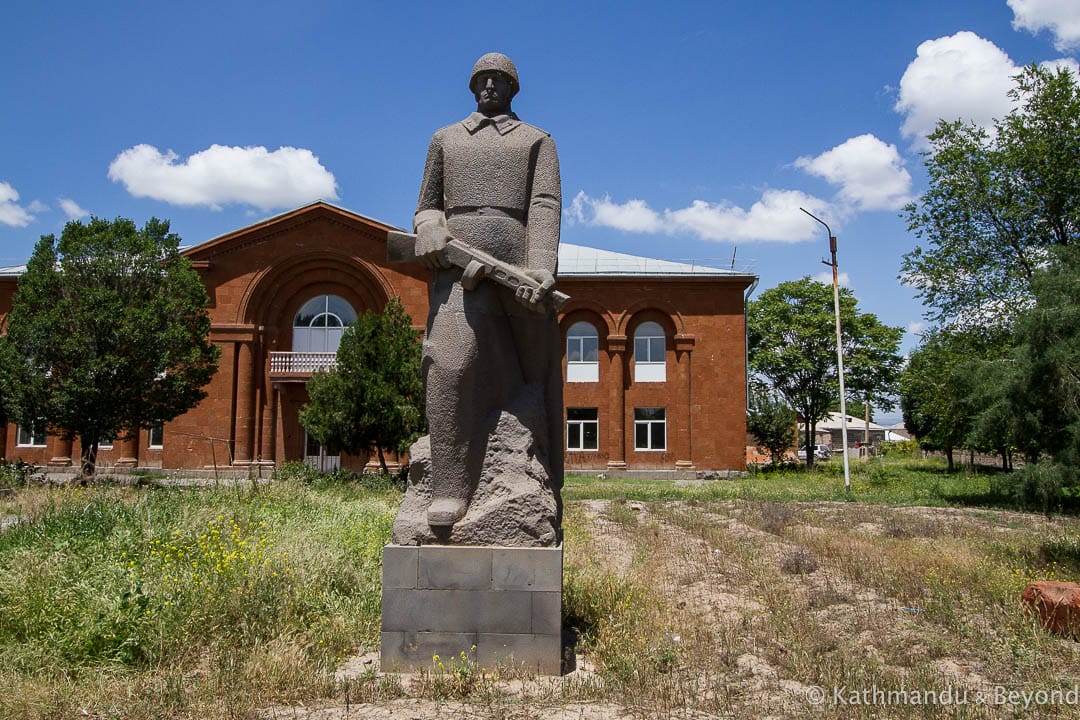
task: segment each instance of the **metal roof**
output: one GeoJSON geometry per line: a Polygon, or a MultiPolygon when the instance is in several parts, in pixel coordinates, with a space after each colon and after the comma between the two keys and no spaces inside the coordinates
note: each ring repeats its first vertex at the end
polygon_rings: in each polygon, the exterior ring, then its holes
{"type": "Polygon", "coordinates": [[[585,276],[590,277],[634,276],[641,277],[719,277],[746,276],[748,273],[692,263],[688,263],[637,256],[566,243],[561,243],[559,247],[559,277],[585,276]]]}
{"type": "MultiPolygon", "coordinates": [[[[750,273],[723,269],[705,265],[664,260],[632,255],[561,242],[559,249],[559,277],[721,277],[744,276],[750,273]]],[[[0,277],[20,277],[27,268],[23,265],[0,267],[0,277]]],[[[194,246],[181,246],[181,252],[194,246]]]]}

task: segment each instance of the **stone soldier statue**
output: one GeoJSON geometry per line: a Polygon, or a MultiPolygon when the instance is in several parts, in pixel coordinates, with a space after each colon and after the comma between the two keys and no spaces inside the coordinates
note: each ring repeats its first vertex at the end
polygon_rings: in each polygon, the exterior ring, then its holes
{"type": "Polygon", "coordinates": [[[562,447],[562,398],[560,337],[555,312],[542,301],[555,285],[561,214],[560,173],[555,145],[549,134],[518,119],[511,109],[511,101],[520,88],[517,70],[509,58],[496,52],[483,55],[473,67],[469,86],[476,98],[477,112],[434,133],[429,148],[414,222],[416,259],[433,270],[423,361],[431,451],[431,499],[426,523],[434,529],[455,525],[466,513],[483,471],[490,438],[501,415],[512,414],[532,436],[529,455],[538,455],[558,510],[563,468],[562,447]],[[462,282],[463,270],[448,263],[445,249],[451,237],[521,269],[536,282],[536,287],[519,286],[515,292],[490,282],[462,282]]]}

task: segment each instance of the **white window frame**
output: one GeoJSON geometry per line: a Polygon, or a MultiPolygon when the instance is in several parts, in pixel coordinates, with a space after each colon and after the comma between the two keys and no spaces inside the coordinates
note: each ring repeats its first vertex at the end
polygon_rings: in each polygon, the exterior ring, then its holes
{"type": "Polygon", "coordinates": [[[568,451],[583,452],[597,452],[599,448],[599,431],[598,408],[567,408],[566,433],[568,451]],[[587,448],[586,435],[586,428],[591,426],[593,439],[596,445],[587,448]],[[577,436],[577,445],[572,444],[571,437],[575,431],[577,436]],[[586,415],[591,414],[592,417],[581,417],[571,418],[571,414],[586,415]]]}
{"type": "Polygon", "coordinates": [[[148,429],[147,433],[148,449],[157,450],[163,449],[164,431],[164,426],[162,422],[148,429]],[[154,442],[154,435],[156,431],[159,435],[159,441],[156,445],[154,442]]]}
{"type": "Polygon", "coordinates": [[[666,336],[661,324],[651,321],[641,323],[635,330],[634,337],[634,382],[666,382],[666,336]]]}
{"type": "Polygon", "coordinates": [[[27,428],[21,424],[17,425],[17,447],[46,447],[47,443],[47,429],[45,421],[42,419],[34,422],[26,434],[27,428]],[[24,432],[26,437],[28,441],[24,443],[24,432]]]}
{"type": "Polygon", "coordinates": [[[642,407],[634,409],[634,435],[635,451],[642,452],[663,452],[667,451],[666,428],[666,409],[661,407],[642,407]],[[646,442],[643,447],[639,442],[639,431],[642,427],[646,428],[646,442]],[[655,415],[658,410],[661,417],[640,417],[651,413],[655,415]]]}
{"type": "Polygon", "coordinates": [[[567,382],[599,382],[599,335],[594,325],[586,321],[579,321],[570,326],[567,333],[566,349],[567,367],[567,382]],[[591,356],[592,360],[587,359],[591,356]]]}
{"type": "Polygon", "coordinates": [[[337,352],[345,328],[356,321],[355,309],[342,297],[334,295],[324,294],[313,297],[303,304],[294,317],[292,348],[292,352],[337,352]],[[322,309],[315,310],[307,324],[302,325],[298,324],[301,314],[312,302],[321,300],[322,309]],[[344,316],[330,308],[332,300],[338,300],[352,312],[352,317],[344,316]],[[322,324],[317,323],[322,318],[322,324]]]}

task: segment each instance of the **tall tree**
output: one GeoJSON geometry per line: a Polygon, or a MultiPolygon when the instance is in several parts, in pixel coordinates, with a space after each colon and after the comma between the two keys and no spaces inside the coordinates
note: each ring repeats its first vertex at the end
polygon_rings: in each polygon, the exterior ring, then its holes
{"type": "MultiPolygon", "coordinates": [[[[831,403],[839,394],[833,295],[832,287],[805,277],[797,281],[788,281],[764,292],[748,309],[749,363],[752,370],[764,378],[804,419],[808,466],[813,464],[812,446],[817,424],[828,415],[831,403]]],[[[859,396],[880,394],[878,389],[891,386],[901,362],[898,352],[902,330],[883,325],[874,315],[857,311],[855,299],[850,290],[840,289],[840,311],[846,374],[859,379],[859,396]]]]}
{"type": "Polygon", "coordinates": [[[970,404],[966,402],[970,392],[972,375],[965,367],[976,355],[970,344],[972,338],[964,335],[935,331],[924,333],[920,346],[909,355],[907,364],[900,378],[901,406],[905,425],[924,449],[945,452],[950,473],[954,468],[954,450],[963,446],[972,428],[973,414],[970,404]]]}
{"type": "Polygon", "coordinates": [[[747,418],[747,429],[770,454],[771,463],[774,467],[779,464],[784,452],[792,447],[796,441],[796,415],[786,403],[765,387],[755,387],[751,392],[747,418]]]}
{"type": "Polygon", "coordinates": [[[1037,271],[1033,283],[1036,305],[1024,313],[1017,324],[1016,345],[1011,357],[1016,368],[1016,380],[1011,388],[1012,414],[1017,426],[1017,443],[1029,461],[1035,461],[1044,453],[1060,463],[1080,465],[1080,247],[1072,246],[1057,249],[1045,267],[1037,271]]]}
{"type": "Polygon", "coordinates": [[[169,232],[169,222],[151,218],[140,230],[132,220],[92,218],[88,223],[73,221],[66,225],[59,239],[52,235],[42,236],[20,279],[9,318],[5,341],[14,360],[0,371],[0,392],[15,420],[28,424],[45,420],[51,433],[81,441],[81,471],[85,477],[94,475],[99,442],[167,421],[186,411],[205,396],[203,389],[215,371],[219,349],[209,343],[208,296],[198,275],[178,250],[180,237],[169,232]]]}
{"type": "Polygon", "coordinates": [[[383,472],[387,472],[384,449],[403,452],[425,429],[424,400],[421,371],[421,342],[398,298],[393,298],[380,315],[367,310],[343,335],[337,354],[336,366],[328,372],[315,373],[307,384],[310,402],[300,409],[300,422],[317,441],[333,450],[358,454],[375,447],[383,472]]]}
{"type": "Polygon", "coordinates": [[[1032,66],[1022,70],[1010,95],[1017,105],[1005,118],[995,122],[993,133],[962,121],[941,121],[929,138],[930,148],[924,157],[930,187],[920,199],[906,208],[909,227],[924,243],[904,257],[900,279],[919,290],[931,320],[955,325],[954,329],[1004,334],[1021,311],[1032,304],[1031,281],[1034,271],[1045,262],[1050,248],[1074,244],[1080,236],[1080,97],[1076,75],[1068,68],[1053,70],[1032,66]]]}

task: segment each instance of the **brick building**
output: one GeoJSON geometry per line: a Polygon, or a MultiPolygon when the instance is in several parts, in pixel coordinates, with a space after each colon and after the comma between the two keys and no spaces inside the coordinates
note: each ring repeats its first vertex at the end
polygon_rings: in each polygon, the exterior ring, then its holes
{"type": "MultiPolygon", "coordinates": [[[[316,370],[330,363],[344,327],[364,310],[381,310],[390,297],[398,296],[420,330],[427,316],[426,269],[385,263],[385,233],[391,226],[319,201],[184,250],[204,281],[210,298],[211,340],[222,348],[219,368],[199,406],[163,426],[103,447],[98,460],[103,465],[197,468],[306,459],[326,466],[363,467],[368,457],[332,457],[307,438],[296,417],[306,398],[305,380],[316,370]]],[[[745,293],[755,280],[752,275],[624,255],[565,244],[560,249],[559,288],[571,296],[559,321],[565,340],[566,469],[741,469],[745,467],[745,293]]],[[[5,457],[58,466],[77,463],[79,447],[35,428],[10,425],[0,430],[5,457]]],[[[21,268],[0,269],[0,314],[8,312],[21,268]]]]}

